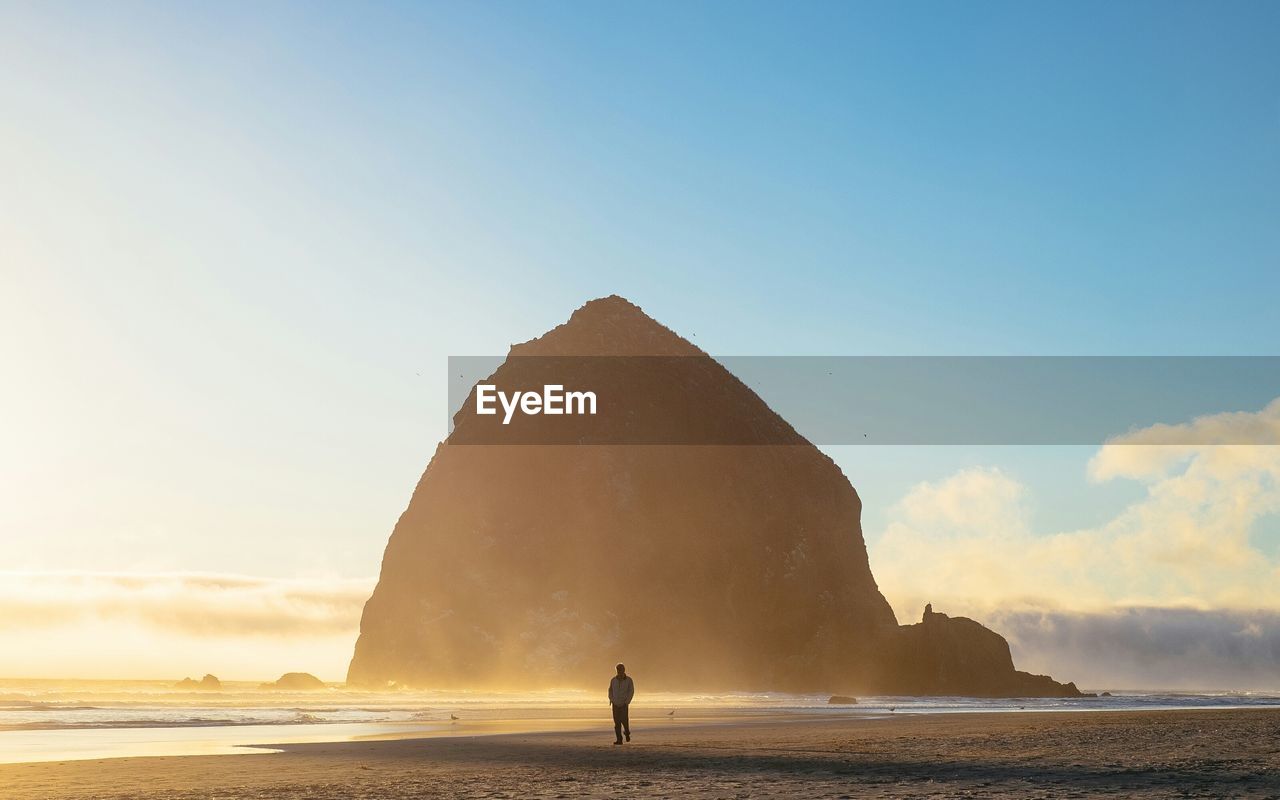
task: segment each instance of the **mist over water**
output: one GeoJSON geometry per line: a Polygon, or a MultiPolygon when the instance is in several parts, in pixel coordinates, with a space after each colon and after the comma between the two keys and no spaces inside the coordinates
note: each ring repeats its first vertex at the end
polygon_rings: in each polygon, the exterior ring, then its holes
{"type": "Polygon", "coordinates": [[[1015,657],[1031,671],[1053,669],[1084,686],[1158,687],[1165,690],[1200,691],[1222,686],[1241,691],[1280,692],[1280,612],[1265,610],[1241,611],[1138,607],[1102,612],[1035,611],[995,612],[989,618],[994,627],[1007,637],[1015,657]]]}

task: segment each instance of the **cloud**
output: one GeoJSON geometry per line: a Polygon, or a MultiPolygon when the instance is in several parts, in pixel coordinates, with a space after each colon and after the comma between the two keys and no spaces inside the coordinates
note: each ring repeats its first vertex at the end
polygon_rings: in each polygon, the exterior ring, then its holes
{"type": "Polygon", "coordinates": [[[313,637],[349,632],[353,642],[363,605],[372,590],[374,579],[278,579],[216,574],[180,573],[0,572],[0,632],[99,623],[131,623],[164,631],[203,636],[234,636],[313,637]]]}
{"type": "Polygon", "coordinates": [[[1163,477],[1172,469],[1208,451],[1220,454],[1220,467],[1256,467],[1261,459],[1275,466],[1274,454],[1268,456],[1268,446],[1280,445],[1280,397],[1258,412],[1230,412],[1200,417],[1182,425],[1158,424],[1112,438],[1090,462],[1090,475],[1098,480],[1125,477],[1149,480],[1163,477]]]}
{"type": "Polygon", "coordinates": [[[1280,565],[1253,542],[1257,520],[1280,512],[1280,403],[1278,399],[1257,413],[1229,413],[1200,418],[1181,425],[1157,425],[1109,440],[1090,460],[1087,475],[1096,482],[1126,478],[1144,483],[1145,495],[1106,523],[1091,529],[1051,532],[1032,531],[1025,487],[997,468],[970,468],[941,481],[916,485],[891,511],[888,524],[872,549],[872,567],[899,615],[914,617],[925,602],[935,602],[941,610],[983,616],[998,610],[1021,609],[1096,612],[1119,606],[1280,610],[1280,565]],[[1248,437],[1258,445],[1218,444],[1248,437]]]}

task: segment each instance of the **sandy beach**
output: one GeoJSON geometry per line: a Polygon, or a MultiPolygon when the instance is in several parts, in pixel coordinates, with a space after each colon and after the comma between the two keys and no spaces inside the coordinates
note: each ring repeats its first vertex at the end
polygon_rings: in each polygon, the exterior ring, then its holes
{"type": "Polygon", "coordinates": [[[1280,797],[1280,709],[1144,712],[928,714],[855,719],[778,719],[712,724],[637,726],[632,744],[616,747],[606,724],[599,731],[292,745],[270,754],[116,759],[0,766],[0,796],[7,798],[280,798],[717,797],[915,797],[960,796],[1043,798],[1100,796],[1151,797],[1280,797]]]}

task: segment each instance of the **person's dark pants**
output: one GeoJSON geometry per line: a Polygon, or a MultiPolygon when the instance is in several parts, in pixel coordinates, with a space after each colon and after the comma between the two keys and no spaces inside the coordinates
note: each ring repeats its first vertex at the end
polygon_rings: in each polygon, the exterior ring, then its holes
{"type": "Polygon", "coordinates": [[[629,705],[621,705],[611,704],[615,731],[616,740],[622,742],[624,732],[629,740],[630,735],[629,722],[629,705]]]}

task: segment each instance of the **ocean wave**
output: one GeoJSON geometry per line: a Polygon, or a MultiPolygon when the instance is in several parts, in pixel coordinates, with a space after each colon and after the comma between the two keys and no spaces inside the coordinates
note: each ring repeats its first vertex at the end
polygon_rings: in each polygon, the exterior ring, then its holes
{"type": "Polygon", "coordinates": [[[410,714],[409,719],[416,721],[439,721],[445,719],[444,712],[438,711],[420,711],[410,714]]]}
{"type": "Polygon", "coordinates": [[[87,730],[110,729],[172,728],[229,727],[268,725],[320,725],[344,722],[371,722],[377,720],[328,720],[304,713],[299,713],[291,718],[279,719],[253,718],[220,718],[194,717],[182,719],[119,719],[97,720],[58,720],[11,723],[0,722],[0,731],[31,730],[87,730]]]}
{"type": "Polygon", "coordinates": [[[0,701],[0,711],[79,711],[104,710],[100,707],[85,705],[69,705],[64,703],[36,701],[0,701]]]}

